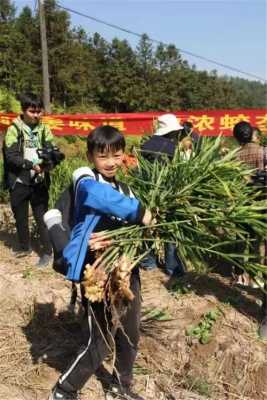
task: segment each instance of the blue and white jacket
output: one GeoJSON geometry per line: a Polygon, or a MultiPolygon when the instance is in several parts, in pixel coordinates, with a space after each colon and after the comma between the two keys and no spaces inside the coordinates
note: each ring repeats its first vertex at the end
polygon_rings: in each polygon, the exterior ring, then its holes
{"type": "Polygon", "coordinates": [[[81,168],[73,173],[73,179],[75,190],[74,227],[71,233],[70,241],[64,249],[63,254],[68,270],[66,278],[73,281],[79,282],[81,279],[88,249],[88,242],[92,233],[102,217],[116,218],[134,224],[141,224],[145,210],[144,210],[139,201],[130,194],[133,197],[125,196],[122,192],[122,186],[119,182],[115,182],[116,188],[114,188],[110,182],[105,181],[103,177],[99,174],[97,179],[95,173],[86,166],[81,178],[81,168]],[[77,176],[79,179],[77,183],[77,176]]]}

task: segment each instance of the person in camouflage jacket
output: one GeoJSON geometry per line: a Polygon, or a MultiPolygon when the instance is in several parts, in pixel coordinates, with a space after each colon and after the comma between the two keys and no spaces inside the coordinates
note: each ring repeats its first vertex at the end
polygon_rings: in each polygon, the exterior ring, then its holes
{"type": "Polygon", "coordinates": [[[38,265],[45,266],[50,262],[52,251],[46,227],[43,220],[43,216],[48,208],[48,203],[49,175],[42,166],[42,160],[39,158],[37,150],[46,147],[53,147],[53,136],[49,127],[42,123],[41,118],[43,109],[41,101],[34,96],[21,96],[21,102],[22,114],[13,121],[11,125],[7,130],[4,141],[3,151],[4,155],[4,164],[6,183],[10,193],[10,202],[16,223],[16,227],[19,243],[19,250],[15,252],[16,256],[23,256],[31,253],[28,215],[30,202],[40,236],[41,255],[38,265]]]}

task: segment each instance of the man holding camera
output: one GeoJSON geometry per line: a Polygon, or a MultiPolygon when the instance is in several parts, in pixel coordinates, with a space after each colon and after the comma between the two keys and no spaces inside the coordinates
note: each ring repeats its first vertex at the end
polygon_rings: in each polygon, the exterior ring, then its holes
{"type": "Polygon", "coordinates": [[[51,260],[52,250],[46,227],[43,220],[43,216],[48,209],[49,171],[55,166],[52,161],[46,163],[44,157],[42,157],[42,153],[52,152],[55,148],[53,144],[53,136],[49,127],[42,123],[41,120],[43,109],[42,101],[33,95],[21,96],[21,102],[22,114],[12,122],[6,133],[4,143],[4,164],[6,184],[10,192],[10,198],[11,206],[15,219],[17,232],[19,243],[19,249],[14,253],[18,257],[22,257],[31,254],[28,214],[29,210],[29,203],[31,204],[33,215],[36,222],[40,237],[41,255],[37,266],[42,267],[47,266],[51,260]]]}

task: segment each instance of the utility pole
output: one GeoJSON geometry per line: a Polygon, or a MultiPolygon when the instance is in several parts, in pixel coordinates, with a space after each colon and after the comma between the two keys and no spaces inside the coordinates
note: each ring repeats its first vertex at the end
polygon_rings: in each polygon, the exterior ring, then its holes
{"type": "Polygon", "coordinates": [[[40,27],[41,44],[42,60],[42,66],[43,88],[43,97],[44,109],[46,113],[50,113],[51,112],[50,101],[50,85],[49,81],[48,60],[48,55],[47,42],[46,29],[45,16],[43,0],[38,0],[39,9],[40,27]]]}

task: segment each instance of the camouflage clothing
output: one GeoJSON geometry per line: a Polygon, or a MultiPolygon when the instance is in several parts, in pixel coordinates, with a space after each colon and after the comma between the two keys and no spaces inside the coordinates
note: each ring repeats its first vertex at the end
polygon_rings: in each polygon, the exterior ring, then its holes
{"type": "Polygon", "coordinates": [[[15,183],[18,182],[28,185],[32,183],[33,174],[31,170],[34,165],[41,163],[38,158],[37,149],[44,147],[46,145],[53,145],[53,136],[49,127],[42,123],[37,124],[36,126],[32,128],[23,122],[22,118],[18,117],[13,122],[6,132],[4,144],[5,148],[5,161],[6,163],[8,184],[9,188],[14,187],[15,183]]]}
{"type": "Polygon", "coordinates": [[[11,206],[16,222],[16,226],[19,242],[19,250],[27,252],[30,248],[30,238],[28,218],[29,203],[30,203],[40,236],[41,251],[47,255],[51,255],[51,247],[46,227],[43,220],[43,216],[48,208],[48,190],[49,178],[48,173],[42,174],[37,174],[33,169],[34,166],[41,163],[38,157],[37,149],[47,146],[53,146],[53,136],[50,130],[46,125],[39,123],[32,128],[23,122],[23,118],[17,117],[7,131],[5,137],[3,149],[6,184],[10,191],[10,200],[11,206]]]}

